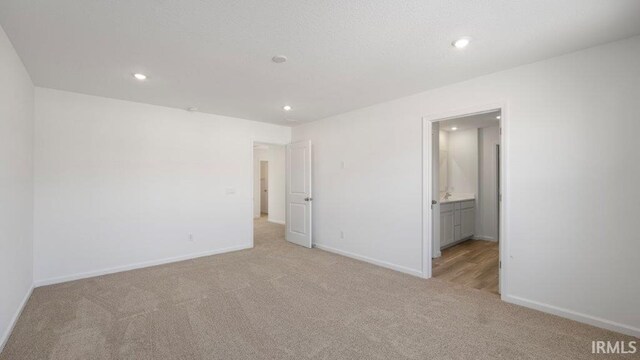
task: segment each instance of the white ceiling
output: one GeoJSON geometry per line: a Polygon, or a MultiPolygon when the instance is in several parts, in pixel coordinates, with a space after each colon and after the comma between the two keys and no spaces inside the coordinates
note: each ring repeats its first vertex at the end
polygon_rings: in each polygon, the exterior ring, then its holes
{"type": "Polygon", "coordinates": [[[640,0],[549,0],[524,1],[504,0],[328,0],[318,1],[296,0],[172,1],[164,0],[1,0],[0,5],[0,23],[9,36],[36,84],[40,86],[178,108],[197,107],[199,111],[288,125],[317,119],[485,74],[630,36],[640,33],[640,0]],[[451,41],[461,36],[470,36],[475,40],[463,51],[451,48],[451,41]],[[146,82],[135,81],[130,75],[140,71],[150,76],[146,82]],[[274,64],[270,58],[281,53],[290,60],[283,64],[274,64]],[[281,109],[289,103],[294,109],[287,114],[281,109]]]}
{"type": "Polygon", "coordinates": [[[499,110],[498,111],[490,112],[462,117],[441,121],[439,122],[440,130],[451,132],[453,127],[456,127],[458,131],[496,126],[500,126],[500,120],[496,117],[501,114],[499,110]]]}

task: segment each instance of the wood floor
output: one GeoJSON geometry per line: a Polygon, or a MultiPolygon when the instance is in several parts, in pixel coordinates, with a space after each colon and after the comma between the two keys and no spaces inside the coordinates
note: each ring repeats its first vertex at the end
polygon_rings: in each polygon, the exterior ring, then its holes
{"type": "Polygon", "coordinates": [[[498,246],[498,242],[479,240],[468,240],[452,247],[446,249],[442,251],[442,256],[433,260],[433,277],[496,294],[498,294],[498,263],[499,259],[498,246]]]}

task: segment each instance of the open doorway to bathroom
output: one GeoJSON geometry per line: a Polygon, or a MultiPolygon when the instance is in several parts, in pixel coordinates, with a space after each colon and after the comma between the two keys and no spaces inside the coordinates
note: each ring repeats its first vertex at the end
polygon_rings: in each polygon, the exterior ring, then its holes
{"type": "Polygon", "coordinates": [[[430,261],[432,277],[496,294],[500,294],[500,234],[501,180],[502,110],[498,109],[429,121],[431,141],[430,154],[430,215],[427,219],[430,223],[430,261]]]}

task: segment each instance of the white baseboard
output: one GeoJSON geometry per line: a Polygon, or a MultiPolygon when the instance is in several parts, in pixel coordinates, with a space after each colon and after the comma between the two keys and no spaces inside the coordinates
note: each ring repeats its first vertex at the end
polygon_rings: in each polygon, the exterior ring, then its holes
{"type": "MultiPolygon", "coordinates": [[[[604,319],[553,306],[513,296],[503,294],[501,298],[503,301],[533,309],[597,327],[640,338],[640,329],[627,325],[618,323],[604,319]]],[[[423,277],[422,272],[417,270],[355,254],[320,244],[314,244],[313,246],[319,249],[355,259],[415,276],[423,277]]]]}
{"type": "Polygon", "coordinates": [[[11,320],[7,329],[5,330],[0,339],[0,353],[2,352],[16,324],[33,291],[34,287],[32,284],[20,304],[20,305],[11,320]]]}
{"type": "Polygon", "coordinates": [[[502,300],[506,302],[522,306],[562,317],[579,322],[631,336],[638,338],[640,338],[640,328],[635,327],[584,314],[570,310],[514,296],[506,295],[502,295],[502,300]]]}
{"type": "Polygon", "coordinates": [[[60,283],[87,278],[131,270],[170,263],[193,259],[208,256],[231,252],[252,248],[253,244],[248,244],[246,245],[236,246],[185,255],[168,258],[137,263],[92,271],[57,277],[39,280],[34,282],[35,287],[50,285],[60,283]]]}
{"type": "Polygon", "coordinates": [[[441,250],[442,250],[453,247],[468,240],[475,239],[476,237],[472,235],[461,239],[449,244],[442,246],[441,245],[441,250]]]}
{"type": "Polygon", "coordinates": [[[285,221],[283,220],[278,220],[269,218],[268,221],[269,222],[278,224],[285,225],[285,221]]]}
{"type": "Polygon", "coordinates": [[[419,277],[423,277],[422,271],[409,268],[402,266],[360,255],[341,250],[331,247],[320,244],[313,244],[313,246],[321,250],[322,250],[334,253],[354,259],[362,261],[379,266],[411,275],[419,277]]]}
{"type": "Polygon", "coordinates": [[[473,238],[474,239],[478,240],[493,241],[497,241],[494,237],[488,236],[478,235],[474,235],[473,238]]]}

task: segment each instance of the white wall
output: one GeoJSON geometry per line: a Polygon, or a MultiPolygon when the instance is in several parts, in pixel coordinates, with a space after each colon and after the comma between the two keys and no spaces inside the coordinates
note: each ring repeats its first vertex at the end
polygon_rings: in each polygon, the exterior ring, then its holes
{"type": "Polygon", "coordinates": [[[238,119],[46,89],[36,88],[35,169],[35,235],[34,246],[36,283],[42,284],[173,260],[249,247],[252,242],[252,140],[286,144],[290,139],[291,128],[238,119]]]}
{"type": "Polygon", "coordinates": [[[494,241],[498,241],[498,215],[497,182],[496,145],[500,144],[500,135],[498,126],[484,128],[478,129],[479,170],[479,189],[477,197],[477,221],[475,238],[494,241]]]}
{"type": "Polygon", "coordinates": [[[293,140],[311,139],[314,147],[314,242],[320,246],[414,274],[422,274],[422,115],[447,114],[498,102],[506,104],[504,132],[508,140],[503,146],[507,153],[505,207],[507,220],[504,299],[640,336],[640,288],[638,284],[640,243],[636,222],[640,214],[640,154],[638,150],[640,75],[640,36],[612,43],[350,112],[294,128],[293,140]],[[341,228],[346,233],[343,240],[339,235],[341,228]],[[341,170],[340,162],[345,160],[346,168],[341,170]]]}
{"type": "Polygon", "coordinates": [[[267,149],[254,148],[254,213],[254,218],[259,218],[261,213],[260,198],[260,161],[268,161],[268,176],[269,180],[268,185],[268,221],[284,224],[285,218],[285,145],[263,144],[267,149]]]}
{"type": "Polygon", "coordinates": [[[469,129],[462,131],[454,131],[449,133],[448,140],[448,179],[447,188],[449,192],[456,194],[477,194],[478,180],[478,129],[469,129]]]}
{"type": "Polygon", "coordinates": [[[30,293],[33,281],[33,257],[32,253],[33,241],[33,124],[34,88],[30,78],[3,29],[0,26],[0,353],[9,335],[11,329],[30,293]]]}
{"type": "MultiPolygon", "coordinates": [[[[438,141],[439,153],[439,171],[438,173],[439,177],[439,181],[438,185],[440,193],[440,199],[448,190],[448,176],[449,168],[448,164],[449,160],[448,145],[448,132],[439,130],[439,137],[438,141]]],[[[439,123],[434,123],[437,125],[439,123]]]]}

